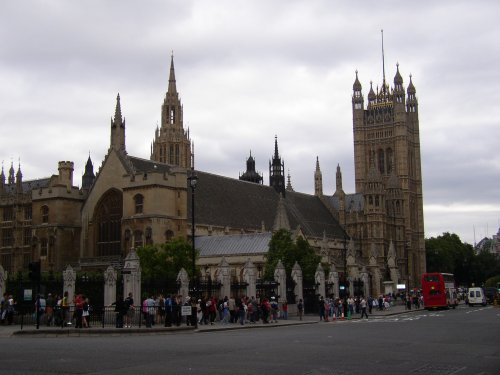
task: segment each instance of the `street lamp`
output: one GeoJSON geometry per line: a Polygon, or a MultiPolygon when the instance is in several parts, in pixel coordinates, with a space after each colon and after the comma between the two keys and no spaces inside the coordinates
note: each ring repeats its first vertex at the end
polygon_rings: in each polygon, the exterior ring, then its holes
{"type": "Polygon", "coordinates": [[[198,177],[192,167],[190,174],[187,178],[189,185],[191,189],[191,220],[192,218],[191,227],[192,249],[192,276],[194,282],[195,274],[195,254],[196,256],[195,249],[195,190],[197,183],[198,177]]]}
{"type": "MultiPolygon", "coordinates": [[[[192,249],[192,270],[193,290],[193,294],[192,298],[198,298],[196,287],[196,278],[195,261],[196,257],[195,244],[195,190],[197,183],[198,178],[193,167],[187,178],[189,185],[191,189],[191,220],[192,218],[191,227],[192,249]]],[[[192,323],[193,321],[196,329],[198,327],[196,303],[196,301],[193,303],[192,301],[192,308],[191,312],[192,316],[192,323]]]]}
{"type": "Polygon", "coordinates": [[[407,279],[406,292],[407,298],[409,298],[410,288],[410,277],[409,268],[410,270],[409,263],[409,257],[410,243],[409,241],[405,243],[406,255],[406,273],[407,279]]]}

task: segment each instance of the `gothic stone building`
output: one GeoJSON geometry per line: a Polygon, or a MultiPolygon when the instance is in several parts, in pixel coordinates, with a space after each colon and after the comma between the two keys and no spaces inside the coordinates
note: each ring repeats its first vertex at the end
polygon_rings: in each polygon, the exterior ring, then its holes
{"type": "Polygon", "coordinates": [[[324,195],[318,157],[316,162],[314,195],[294,192],[289,179],[285,186],[284,164],[278,152],[277,137],[274,146],[274,154],[269,163],[269,186],[262,185],[263,177],[255,171],[255,160],[251,154],[247,162],[247,171],[237,179],[194,170],[194,155],[189,133],[183,126],[183,108],[177,91],[174,66],[172,57],[168,87],[161,109],[161,126],[155,130],[150,160],[127,155],[125,138],[125,122],[118,94],[114,116],[110,124],[111,139],[108,151],[98,170],[94,175],[92,160],[88,159],[80,188],[73,185],[73,162],[59,162],[59,174],[49,178],[23,182],[20,166],[16,175],[11,165],[7,182],[3,169],[0,178],[0,207],[2,223],[0,264],[10,272],[26,269],[31,260],[41,260],[42,271],[61,270],[69,263],[78,268],[105,268],[111,264],[119,268],[130,249],[146,244],[162,243],[179,236],[191,238],[191,190],[186,181],[190,173],[197,173],[198,181],[195,197],[196,243],[202,254],[198,264],[208,273],[214,273],[223,256],[232,265],[235,276],[240,273],[244,262],[249,258],[260,268],[264,263],[265,251],[263,244],[276,229],[285,228],[309,241],[331,268],[355,278],[363,272],[371,275],[370,292],[374,294],[382,292],[383,280],[390,279],[395,284],[411,278],[410,285],[417,285],[419,276],[425,269],[422,190],[418,112],[417,100],[411,77],[406,96],[398,67],[392,90],[383,80],[382,90],[370,89],[366,109],[357,73],[353,88],[353,120],[356,193],[348,194],[343,192],[340,166],[337,167],[336,190],[332,196],[324,195]]]}

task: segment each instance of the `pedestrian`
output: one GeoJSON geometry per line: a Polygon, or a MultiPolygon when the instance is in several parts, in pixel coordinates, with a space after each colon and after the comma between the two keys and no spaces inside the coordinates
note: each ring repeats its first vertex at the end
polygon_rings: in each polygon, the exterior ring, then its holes
{"type": "Polygon", "coordinates": [[[171,327],[172,325],[172,298],[170,294],[168,294],[165,299],[165,327],[171,327]]]}
{"type": "Polygon", "coordinates": [[[217,313],[217,300],[214,298],[216,297],[211,296],[209,300],[208,302],[207,300],[207,307],[208,305],[210,324],[212,325],[214,324],[217,313]]]}
{"type": "Polygon", "coordinates": [[[299,320],[302,320],[304,311],[304,307],[303,300],[301,299],[299,299],[299,302],[297,306],[298,312],[299,320]]]}
{"type": "Polygon", "coordinates": [[[133,319],[135,315],[135,308],[134,303],[133,294],[130,292],[127,297],[124,301],[124,307],[125,313],[124,318],[125,328],[131,328],[132,326],[133,319]]]}
{"type": "Polygon", "coordinates": [[[284,320],[288,320],[288,304],[286,300],[284,303],[283,301],[282,308],[282,316],[284,320]]]}
{"type": "Polygon", "coordinates": [[[367,304],[368,302],[368,310],[369,314],[372,314],[373,300],[373,299],[370,295],[368,298],[367,304]]]}
{"type": "Polygon", "coordinates": [[[279,310],[279,307],[278,302],[277,302],[275,297],[273,296],[272,295],[270,304],[271,306],[271,322],[277,323],[277,319],[279,310]]]}
{"type": "Polygon", "coordinates": [[[47,323],[46,321],[47,326],[50,326],[51,325],[53,320],[54,314],[55,301],[51,293],[48,293],[48,295],[46,301],[46,315],[47,323]]]}
{"type": "Polygon", "coordinates": [[[320,296],[318,307],[319,307],[319,315],[320,321],[324,320],[325,318],[325,305],[324,301],[323,296],[320,296]]]}
{"type": "Polygon", "coordinates": [[[365,315],[368,320],[367,307],[367,302],[363,296],[361,299],[360,303],[361,313],[361,320],[365,315]]]}
{"type": "Polygon", "coordinates": [[[65,325],[69,326],[73,323],[71,323],[70,315],[69,296],[68,291],[64,291],[63,297],[61,301],[62,323],[62,327],[66,326],[65,325]]]}
{"type": "Polygon", "coordinates": [[[12,325],[15,312],[15,307],[16,303],[11,294],[8,297],[7,301],[6,314],[7,325],[12,325]]]}
{"type": "Polygon", "coordinates": [[[123,319],[124,313],[123,315],[124,309],[124,300],[120,297],[122,296],[118,296],[115,302],[112,303],[112,306],[114,306],[115,318],[115,328],[123,328],[123,319]]]}
{"type": "Polygon", "coordinates": [[[89,300],[86,296],[82,296],[83,301],[82,318],[82,328],[89,328],[90,310],[89,300]]]}

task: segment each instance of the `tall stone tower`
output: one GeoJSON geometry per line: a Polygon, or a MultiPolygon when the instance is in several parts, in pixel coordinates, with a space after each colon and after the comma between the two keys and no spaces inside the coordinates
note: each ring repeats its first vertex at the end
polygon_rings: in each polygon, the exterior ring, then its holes
{"type": "Polygon", "coordinates": [[[183,108],[176,87],[176,83],[173,56],[172,54],[171,61],[168,90],[161,108],[161,127],[156,129],[154,139],[151,148],[151,160],[176,166],[182,167],[187,169],[193,167],[192,159],[191,144],[189,134],[189,130],[185,131],[183,125],[183,108]]]}
{"type": "Polygon", "coordinates": [[[421,161],[420,154],[418,107],[415,88],[411,76],[406,95],[398,64],[393,89],[386,83],[384,66],[382,86],[374,91],[371,83],[368,95],[368,102],[365,109],[361,86],[357,70],[352,97],[356,193],[362,193],[365,202],[366,226],[366,236],[364,240],[367,245],[383,246],[385,256],[390,245],[388,241],[394,243],[400,268],[405,279],[409,277],[411,287],[418,284],[420,276],[426,270],[425,255],[421,161]]]}

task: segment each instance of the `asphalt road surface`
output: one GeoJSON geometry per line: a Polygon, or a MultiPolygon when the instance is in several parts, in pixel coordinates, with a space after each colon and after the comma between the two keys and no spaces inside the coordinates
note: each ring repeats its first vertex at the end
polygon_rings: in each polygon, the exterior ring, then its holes
{"type": "Polygon", "coordinates": [[[81,337],[0,337],[0,374],[143,374],[271,374],[275,375],[308,374],[384,374],[500,374],[500,309],[489,306],[485,308],[462,306],[454,310],[432,312],[422,311],[396,316],[374,319],[333,322],[294,326],[210,332],[191,332],[157,335],[116,335],[81,337]]]}

